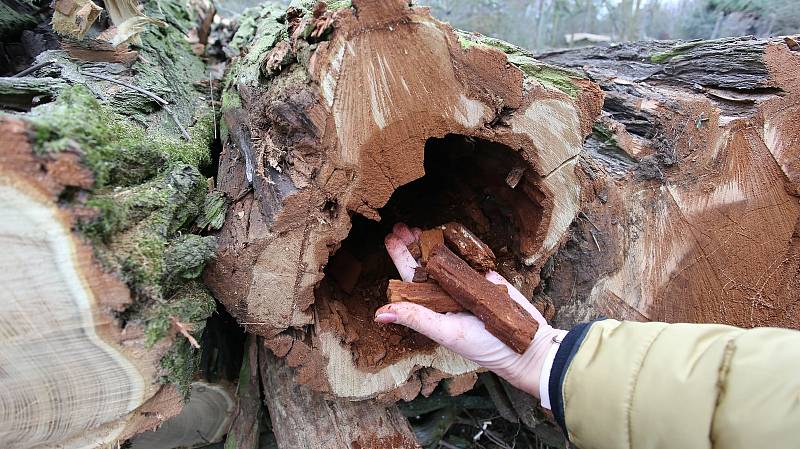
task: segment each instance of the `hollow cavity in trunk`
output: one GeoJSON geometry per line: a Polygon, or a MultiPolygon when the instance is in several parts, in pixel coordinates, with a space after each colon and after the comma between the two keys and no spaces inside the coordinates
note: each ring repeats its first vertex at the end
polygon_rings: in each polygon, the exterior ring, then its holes
{"type": "Polygon", "coordinates": [[[370,220],[360,215],[353,215],[351,232],[332,256],[325,270],[325,277],[315,292],[321,320],[336,324],[331,326],[352,349],[358,368],[367,371],[377,370],[414,353],[435,350],[435,344],[423,336],[398,325],[380,325],[373,322],[374,310],[385,304],[388,280],[400,278],[384,248],[384,239],[396,222],[405,222],[409,227],[430,228],[452,221],[463,223],[493,249],[501,267],[522,267],[519,249],[531,244],[542,218],[541,192],[537,187],[538,178],[528,163],[515,151],[505,145],[458,135],[448,135],[443,138],[427,139],[424,156],[425,176],[396,189],[387,204],[379,210],[381,222],[370,220]]]}

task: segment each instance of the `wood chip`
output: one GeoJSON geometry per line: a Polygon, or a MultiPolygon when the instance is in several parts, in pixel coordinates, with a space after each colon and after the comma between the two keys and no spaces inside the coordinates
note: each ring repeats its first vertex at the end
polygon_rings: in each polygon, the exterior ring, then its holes
{"type": "Polygon", "coordinates": [[[421,259],[426,262],[433,248],[438,244],[444,244],[444,237],[442,229],[438,228],[434,229],[426,230],[422,231],[419,241],[421,249],[421,259]]]}
{"type": "Polygon", "coordinates": [[[427,283],[405,282],[398,280],[390,280],[387,292],[387,296],[390,303],[405,302],[410,302],[424,306],[438,313],[457,312],[463,312],[465,309],[437,284],[431,282],[427,283]]]}
{"type": "Polygon", "coordinates": [[[525,166],[517,166],[512,168],[507,176],[506,181],[507,185],[513,189],[518,185],[525,171],[525,166]]]}
{"type": "Polygon", "coordinates": [[[434,248],[426,267],[430,276],[459,304],[484,322],[487,330],[518,353],[524,353],[530,344],[538,328],[538,323],[523,307],[511,298],[505,286],[493,284],[445,246],[440,244],[434,248]]]}
{"type": "Polygon", "coordinates": [[[492,250],[473,233],[460,223],[451,222],[441,226],[446,244],[451,249],[467,262],[470,266],[479,271],[484,271],[493,270],[496,266],[496,258],[492,250]]]}

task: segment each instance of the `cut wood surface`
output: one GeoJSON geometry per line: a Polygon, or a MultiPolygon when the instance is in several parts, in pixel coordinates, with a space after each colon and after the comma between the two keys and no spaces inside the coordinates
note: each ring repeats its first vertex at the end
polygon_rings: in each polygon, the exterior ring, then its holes
{"type": "MultiPolygon", "coordinates": [[[[202,212],[208,186],[199,169],[209,162],[214,119],[193,84],[208,77],[203,62],[191,52],[183,34],[195,25],[174,0],[131,2],[138,14],[148,13],[171,22],[166,28],[128,30],[131,39],[145,35],[133,52],[125,42],[116,47],[122,52],[134,53],[133,60],[110,62],[91,48],[102,40],[96,33],[109,25],[106,20],[92,24],[100,7],[90,2],[53,2],[57,12],[53,24],[45,1],[26,17],[18,16],[25,39],[14,44],[26,54],[0,70],[3,75],[20,64],[21,76],[0,78],[0,241],[0,282],[2,286],[0,326],[0,448],[57,447],[111,447],[178,414],[192,380],[196,352],[188,339],[199,339],[208,316],[215,308],[214,300],[196,279],[214,252],[214,238],[195,235],[194,221],[202,212]],[[188,131],[191,143],[181,136],[181,128],[188,131]],[[69,46],[86,50],[69,54],[69,46]]],[[[20,38],[17,33],[6,36],[9,42],[20,38]]]]}
{"type": "Polygon", "coordinates": [[[432,229],[423,230],[420,236],[419,241],[421,249],[421,257],[423,262],[427,262],[433,249],[436,245],[445,243],[443,230],[440,228],[434,228],[432,229]]]}
{"type": "Polygon", "coordinates": [[[396,276],[383,247],[383,239],[398,220],[423,229],[450,222],[463,223],[491,248],[504,275],[533,286],[543,265],[567,236],[566,231],[578,211],[586,182],[576,169],[583,139],[589,133],[603,101],[599,90],[578,73],[544,65],[512,46],[487,45],[432,18],[427,10],[400,0],[354,0],[352,7],[296,8],[288,21],[281,7],[264,6],[254,13],[252,27],[240,28],[234,49],[260,49],[243,53],[228,70],[223,108],[226,123],[217,185],[234,200],[219,239],[219,255],[204,277],[216,295],[248,331],[276,340],[313,324],[310,353],[298,368],[299,380],[336,396],[354,399],[408,395],[428,369],[456,376],[476,370],[478,366],[401,327],[373,324],[374,311],[384,303],[388,280],[396,276]],[[335,254],[344,250],[355,258],[343,272],[335,254]],[[542,71],[556,75],[555,84],[542,71]]]}
{"type": "Polygon", "coordinates": [[[545,290],[558,309],[555,323],[567,329],[573,323],[601,315],[614,318],[676,322],[714,322],[747,327],[762,326],[800,327],[800,143],[797,117],[800,112],[800,53],[791,50],[782,39],[729,38],[710,41],[625,43],[603,48],[590,48],[544,53],[539,59],[555,64],[578,68],[597,81],[606,94],[604,112],[584,150],[585,168],[595,180],[594,193],[573,226],[574,239],[555,259],[545,290]]]}
{"type": "Polygon", "coordinates": [[[282,449],[360,449],[375,448],[398,449],[415,449],[419,448],[408,421],[395,405],[388,406],[372,401],[350,401],[342,399],[327,400],[322,394],[298,383],[293,369],[288,366],[286,360],[276,356],[268,349],[262,346],[258,356],[266,403],[278,447],[282,449]]]}
{"type": "Polygon", "coordinates": [[[506,286],[493,284],[457,256],[444,245],[438,244],[433,250],[426,267],[430,275],[450,296],[467,310],[482,320],[490,333],[519,353],[524,353],[530,344],[538,328],[538,323],[522,306],[512,299],[506,286]]]}
{"type": "Polygon", "coordinates": [[[405,282],[398,280],[390,280],[387,292],[388,299],[390,303],[403,302],[409,302],[421,305],[439,313],[456,312],[461,312],[466,310],[463,306],[456,301],[436,283],[432,282],[405,282]]]}

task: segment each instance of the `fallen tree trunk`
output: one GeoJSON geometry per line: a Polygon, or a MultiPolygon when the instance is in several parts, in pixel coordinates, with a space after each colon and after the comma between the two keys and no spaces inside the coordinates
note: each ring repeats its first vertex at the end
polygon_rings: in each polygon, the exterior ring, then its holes
{"type": "Polygon", "coordinates": [[[800,239],[800,164],[797,115],[800,110],[800,55],[780,39],[729,38],[714,41],[637,43],[543,54],[541,60],[582,69],[606,92],[604,112],[582,154],[586,171],[595,179],[595,197],[583,207],[584,214],[573,225],[573,238],[554,260],[552,273],[543,290],[558,306],[561,326],[598,314],[628,319],[680,322],[716,322],[746,327],[763,326],[800,327],[800,239]]]}
{"type": "Polygon", "coordinates": [[[262,8],[241,26],[232,43],[244,53],[229,69],[223,107],[225,128],[218,186],[235,200],[220,235],[220,255],[204,276],[218,297],[248,330],[261,335],[298,370],[298,381],[338,397],[357,399],[377,397],[387,400],[414,397],[431,380],[471,373],[478,367],[405,328],[374,324],[373,312],[386,301],[387,280],[398,277],[383,247],[383,239],[397,220],[427,229],[453,221],[464,224],[492,247],[503,273],[536,285],[541,266],[556,250],[578,210],[584,192],[582,175],[575,170],[584,135],[589,133],[601,103],[600,90],[577,74],[546,66],[522,54],[508,55],[432,19],[425,8],[409,7],[407,1],[359,1],[342,8],[262,8]]]}
{"type": "Polygon", "coordinates": [[[178,413],[192,383],[197,352],[192,346],[215,307],[214,299],[196,279],[216,248],[214,238],[198,236],[209,188],[199,169],[210,166],[210,143],[214,134],[212,113],[192,85],[207,78],[204,64],[192,52],[179,27],[194,28],[193,19],[174,2],[147,2],[143,13],[173,24],[139,30],[138,60],[109,62],[102,52],[64,50],[111,44],[99,36],[104,27],[79,11],[54,2],[63,10],[62,25],[77,21],[86,26],[87,36],[63,37],[49,26],[51,11],[34,8],[31,16],[17,16],[19,28],[3,29],[4,49],[40,41],[21,37],[21,33],[37,33],[60,46],[25,47],[37,61],[20,76],[0,78],[0,213],[4,218],[0,227],[0,282],[4,289],[0,319],[0,447],[89,447],[113,445],[178,413]],[[9,110],[25,113],[8,115],[9,110]]]}
{"type": "Polygon", "coordinates": [[[395,405],[387,406],[371,401],[349,401],[345,399],[326,400],[323,395],[298,382],[293,369],[288,366],[285,359],[275,356],[270,349],[261,346],[259,362],[265,397],[278,447],[283,448],[334,449],[364,449],[369,448],[414,449],[419,447],[407,420],[395,405]]]}
{"type": "MultiPolygon", "coordinates": [[[[554,324],[563,328],[600,316],[641,321],[712,322],[748,327],[769,326],[800,328],[800,200],[800,143],[796,118],[800,110],[800,55],[780,39],[729,38],[712,41],[630,43],[544,53],[536,59],[577,69],[599,84],[605,94],[604,110],[581,154],[581,167],[593,181],[592,194],[571,226],[567,242],[542,270],[542,282],[534,294],[535,303],[555,306],[554,324]]],[[[548,436],[555,431],[541,413],[532,412],[534,403],[529,396],[505,385],[518,418],[548,436]]]]}

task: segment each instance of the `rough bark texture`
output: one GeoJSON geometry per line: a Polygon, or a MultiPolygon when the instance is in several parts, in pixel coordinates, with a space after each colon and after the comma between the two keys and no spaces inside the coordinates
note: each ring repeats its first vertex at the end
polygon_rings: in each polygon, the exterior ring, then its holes
{"type": "Polygon", "coordinates": [[[525,352],[538,328],[538,323],[526,310],[510,297],[507,286],[493,284],[457,256],[444,245],[439,244],[434,248],[426,268],[429,274],[447,293],[467,310],[482,320],[489,332],[520,354],[525,352]]]}
{"type": "Polygon", "coordinates": [[[260,423],[262,416],[260,369],[258,357],[259,347],[256,336],[247,336],[245,347],[245,352],[241,370],[239,374],[239,381],[236,393],[238,403],[225,443],[225,449],[259,449],[260,423]]]}
{"type": "Polygon", "coordinates": [[[604,113],[583,151],[584,166],[595,180],[595,198],[587,204],[573,225],[572,238],[554,260],[551,276],[543,288],[559,308],[557,321],[562,327],[597,314],[618,318],[678,322],[717,322],[747,327],[760,326],[800,327],[800,259],[798,255],[800,160],[797,114],[800,109],[800,55],[787,47],[783,40],[765,41],[745,37],[692,43],[664,42],[623,44],[604,49],[595,48],[544,54],[543,61],[582,68],[606,91],[604,113]]]}
{"type": "Polygon", "coordinates": [[[388,407],[372,401],[352,402],[344,399],[326,400],[323,395],[298,383],[293,369],[289,367],[284,359],[274,356],[271,351],[263,346],[258,356],[266,401],[277,443],[280,448],[337,449],[413,449],[419,447],[406,419],[394,404],[388,407]]]}
{"type": "Polygon", "coordinates": [[[218,297],[249,331],[277,340],[269,345],[292,347],[286,354],[298,369],[298,380],[343,398],[412,397],[421,386],[420,376],[430,368],[452,377],[473,371],[478,367],[400,326],[379,326],[372,322],[373,312],[384,302],[388,278],[397,277],[381,245],[393,222],[401,221],[427,229],[457,220],[470,228],[496,253],[501,274],[536,285],[540,268],[558,247],[585,194],[576,158],[600,108],[600,90],[576,74],[540,64],[514,47],[488,45],[432,19],[425,8],[411,7],[404,1],[361,0],[339,10],[305,7],[288,11],[263,6],[233,38],[236,47],[249,50],[229,69],[223,107],[226,129],[218,184],[235,202],[220,235],[220,254],[204,277],[218,297]],[[292,329],[304,329],[309,341],[291,346],[292,329]],[[336,256],[342,251],[350,254],[349,262],[336,256]]]}

